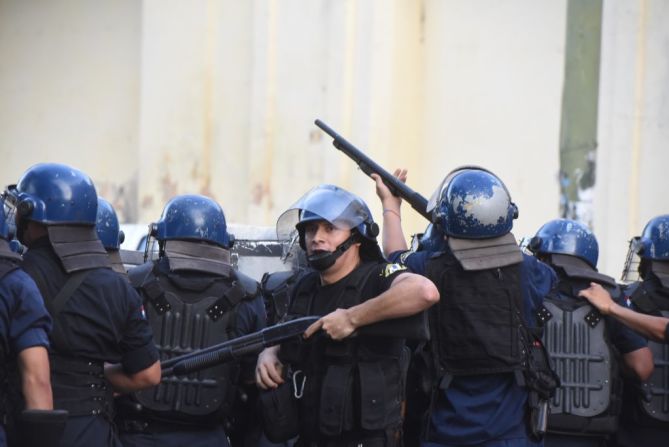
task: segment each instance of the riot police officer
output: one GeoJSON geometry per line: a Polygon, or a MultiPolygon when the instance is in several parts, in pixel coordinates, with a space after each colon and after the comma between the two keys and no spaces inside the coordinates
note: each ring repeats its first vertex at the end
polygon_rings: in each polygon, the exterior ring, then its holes
{"type": "Polygon", "coordinates": [[[545,300],[537,313],[538,324],[543,327],[543,341],[550,354],[562,384],[551,401],[548,431],[545,441],[546,446],[601,446],[617,432],[622,396],[622,371],[632,371],[637,381],[645,381],[653,370],[652,356],[645,339],[611,318],[601,316],[588,302],[578,296],[578,292],[587,288],[592,281],[600,284],[620,299],[622,294],[614,279],[597,271],[598,243],[593,233],[582,223],[567,219],[555,219],[543,225],[529,243],[529,248],[537,257],[551,266],[558,275],[558,284],[545,300]],[[621,359],[624,365],[618,365],[621,359]]]}
{"type": "Polygon", "coordinates": [[[653,218],[646,225],[641,236],[632,240],[628,261],[634,256],[640,257],[638,271],[641,281],[630,284],[625,291],[626,296],[633,306],[633,310],[614,301],[606,290],[596,284],[580,293],[603,313],[616,319],[650,339],[649,346],[654,358],[655,368],[647,383],[634,386],[626,386],[623,404],[623,412],[617,440],[619,446],[664,446],[669,438],[669,410],[666,403],[669,399],[669,366],[669,351],[665,344],[669,339],[669,215],[661,215],[653,218]]]}
{"type": "Polygon", "coordinates": [[[120,230],[118,218],[114,209],[110,202],[101,197],[98,197],[98,207],[96,221],[96,230],[99,238],[108,255],[111,266],[113,270],[125,276],[126,271],[120,256],[119,249],[124,240],[125,236],[122,230],[120,230]]]}
{"type": "Polygon", "coordinates": [[[127,392],[157,384],[160,379],[160,367],[156,350],[151,342],[151,331],[141,311],[141,299],[125,280],[110,269],[107,255],[96,234],[97,195],[91,179],[79,170],[62,164],[47,163],[36,165],[27,170],[16,185],[9,186],[5,194],[14,207],[18,239],[29,248],[22,266],[36,283],[54,323],[50,356],[54,407],[70,411],[61,444],[66,446],[119,445],[111,420],[112,391],[127,392]]]}
{"type": "MultiPolygon", "coordinates": [[[[151,226],[151,235],[159,242],[159,258],[129,270],[130,281],[141,293],[150,324],[153,328],[155,345],[165,359],[258,331],[265,326],[265,313],[257,282],[232,268],[230,254],[233,238],[228,234],[225,216],[220,206],[212,199],[199,195],[181,195],[173,198],[165,206],[160,220],[151,226]]],[[[135,393],[130,400],[119,405],[123,446],[191,446],[228,445],[225,423],[235,416],[233,405],[241,381],[247,377],[251,386],[255,357],[246,362],[225,364],[185,377],[164,377],[160,387],[135,393]]]]}
{"type": "Polygon", "coordinates": [[[265,350],[259,357],[255,380],[262,389],[273,389],[285,382],[281,365],[286,364],[292,368],[291,395],[300,396],[299,409],[290,422],[294,424],[299,436],[298,445],[335,446],[399,446],[401,434],[401,405],[406,364],[405,342],[400,332],[370,333],[372,323],[417,314],[438,301],[438,292],[432,283],[396,264],[388,264],[383,257],[376,241],[378,229],[366,204],[358,197],[334,185],[320,185],[309,191],[277,220],[277,231],[280,237],[296,228],[299,234],[299,241],[313,272],[302,277],[294,287],[288,313],[290,317],[313,315],[322,317],[305,331],[306,344],[288,344],[265,350]],[[321,328],[323,334],[314,336],[321,328]]]}
{"type": "MultiPolygon", "coordinates": [[[[20,267],[21,257],[11,250],[8,240],[9,236],[9,226],[6,220],[4,201],[0,199],[0,446],[7,446],[4,423],[11,420],[15,436],[47,433],[51,437],[60,437],[58,423],[49,430],[49,424],[43,424],[30,427],[25,426],[27,433],[18,433],[19,429],[17,419],[22,399],[27,410],[52,410],[53,402],[50,381],[48,354],[48,333],[51,328],[51,321],[35,284],[20,267]],[[14,383],[14,379],[20,379],[20,383],[14,383]]],[[[49,437],[37,439],[45,445],[55,445],[49,437]]],[[[24,438],[19,441],[32,446],[35,441],[24,438]]]]}
{"type": "MultiPolygon", "coordinates": [[[[557,384],[530,326],[534,313],[555,283],[555,274],[551,269],[531,256],[522,254],[511,231],[517,210],[504,183],[489,170],[466,166],[452,171],[437,188],[428,203],[433,219],[432,238],[438,231],[441,241],[433,241],[429,246],[438,247],[436,251],[408,252],[401,224],[401,200],[390,193],[379,177],[375,174],[377,192],[384,209],[384,250],[392,260],[398,259],[413,271],[427,276],[437,285],[442,300],[430,312],[431,341],[427,348],[430,367],[427,380],[431,385],[432,396],[423,437],[423,446],[479,445],[488,447],[540,445],[541,424],[527,424],[532,415],[539,421],[545,400],[557,384]]],[[[406,172],[396,171],[396,176],[403,180],[406,172]]]]}

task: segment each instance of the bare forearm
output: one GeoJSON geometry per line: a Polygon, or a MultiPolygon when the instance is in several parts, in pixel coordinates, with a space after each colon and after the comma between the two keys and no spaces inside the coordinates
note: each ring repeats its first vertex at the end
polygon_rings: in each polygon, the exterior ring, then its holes
{"type": "Polygon", "coordinates": [[[25,401],[26,409],[38,409],[49,410],[53,409],[53,402],[50,378],[50,368],[46,348],[42,347],[32,347],[19,352],[19,367],[21,372],[22,390],[25,401]]]}
{"type": "Polygon", "coordinates": [[[140,390],[146,388],[157,385],[160,381],[160,363],[158,361],[146,369],[134,374],[128,374],[123,371],[122,364],[105,365],[105,377],[111,384],[114,390],[119,393],[127,393],[140,390]]]}
{"type": "Polygon", "coordinates": [[[383,218],[383,232],[382,237],[383,253],[387,256],[396,251],[406,251],[408,248],[403,232],[401,221],[401,213],[399,204],[391,203],[384,203],[383,218]]]}
{"type": "Polygon", "coordinates": [[[666,342],[665,337],[666,328],[669,323],[669,319],[662,317],[651,316],[636,312],[632,310],[614,303],[610,308],[610,314],[632,329],[650,339],[660,342],[666,342]]]}
{"type": "Polygon", "coordinates": [[[405,274],[394,283],[390,289],[376,297],[348,309],[349,316],[353,325],[357,328],[385,320],[409,316],[427,309],[439,300],[439,294],[434,284],[422,276],[411,274],[405,274]]]}

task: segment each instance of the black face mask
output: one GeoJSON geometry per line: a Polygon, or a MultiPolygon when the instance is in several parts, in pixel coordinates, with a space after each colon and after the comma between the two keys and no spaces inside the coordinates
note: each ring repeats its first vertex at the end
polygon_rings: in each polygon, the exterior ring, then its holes
{"type": "Polygon", "coordinates": [[[318,271],[324,271],[330,268],[343,253],[351,247],[351,245],[357,241],[357,235],[353,234],[332,252],[326,251],[319,251],[308,256],[307,259],[309,266],[318,271]]]}

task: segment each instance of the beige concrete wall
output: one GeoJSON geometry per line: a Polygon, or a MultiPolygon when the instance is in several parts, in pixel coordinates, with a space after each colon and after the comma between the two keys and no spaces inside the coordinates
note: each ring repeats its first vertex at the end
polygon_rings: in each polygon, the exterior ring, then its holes
{"type": "MultiPolygon", "coordinates": [[[[38,161],[60,161],[76,165],[91,174],[103,193],[119,207],[123,220],[145,222],[157,219],[166,200],[178,193],[209,193],[223,204],[230,221],[271,226],[279,214],[307,189],[320,182],[334,182],[363,195],[380,218],[372,184],[312,123],[320,117],[386,167],[408,166],[410,185],[427,196],[447,172],[458,165],[475,163],[492,169],[505,180],[521,212],[514,231],[518,237],[533,234],[542,223],[558,216],[558,153],[565,42],[566,1],[348,0],[142,0],[92,1],[76,0],[0,0],[0,176],[5,183],[14,182],[25,168],[38,161]]],[[[666,195],[658,191],[668,156],[666,131],[667,60],[661,49],[667,39],[667,5],[660,0],[605,2],[595,228],[603,247],[602,264],[609,271],[620,258],[619,243],[650,217],[667,208],[666,195]]],[[[408,233],[422,230],[426,223],[408,208],[404,221],[408,233]]]]}
{"type": "Polygon", "coordinates": [[[669,3],[662,0],[641,0],[633,2],[617,1],[604,3],[600,97],[599,139],[594,227],[600,241],[601,269],[619,277],[627,250],[627,242],[632,236],[639,235],[648,220],[657,215],[669,213],[669,201],[667,171],[669,164],[669,62],[666,45],[669,41],[669,3]]]}
{"type": "Polygon", "coordinates": [[[547,220],[558,216],[558,172],[559,138],[566,18],[566,3],[562,1],[545,2],[527,1],[502,2],[490,1],[463,2],[434,0],[426,3],[426,55],[425,84],[426,94],[424,162],[420,174],[420,189],[429,193],[447,172],[458,165],[477,164],[493,170],[505,181],[521,213],[513,228],[517,237],[532,234],[547,220]]]}
{"type": "Polygon", "coordinates": [[[125,219],[137,219],[138,130],[140,51],[140,4],[134,0],[88,2],[72,0],[0,0],[0,153],[2,157],[0,177],[3,184],[15,183],[28,166],[40,162],[57,161],[71,164],[88,172],[96,181],[100,193],[111,200],[125,219]]]}

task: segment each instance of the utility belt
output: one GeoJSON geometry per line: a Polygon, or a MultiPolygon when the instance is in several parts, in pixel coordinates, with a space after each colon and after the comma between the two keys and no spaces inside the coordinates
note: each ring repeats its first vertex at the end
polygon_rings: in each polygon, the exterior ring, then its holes
{"type": "Polygon", "coordinates": [[[154,433],[162,433],[178,431],[194,431],[209,430],[223,425],[228,431],[229,425],[226,417],[219,411],[208,415],[198,416],[175,412],[158,412],[144,407],[130,396],[121,396],[115,400],[116,414],[116,422],[122,431],[137,433],[145,432],[154,433]]]}
{"type": "Polygon", "coordinates": [[[104,376],[104,366],[102,362],[70,358],[51,354],[50,358],[52,373],[52,385],[55,408],[67,410],[71,416],[98,415],[103,414],[109,416],[113,414],[112,400],[113,392],[111,386],[104,376]]]}

